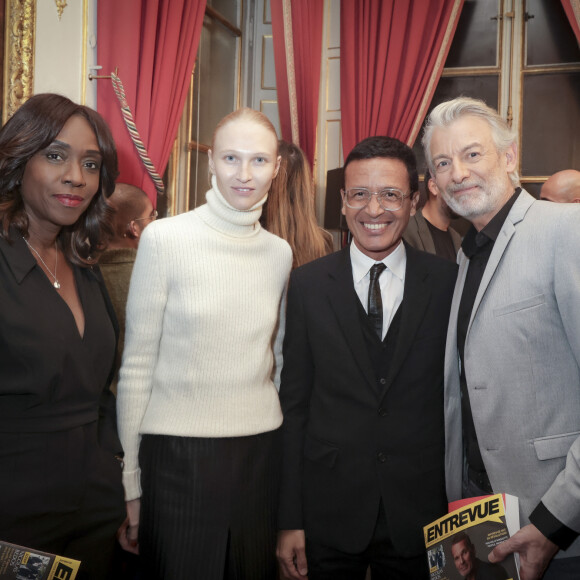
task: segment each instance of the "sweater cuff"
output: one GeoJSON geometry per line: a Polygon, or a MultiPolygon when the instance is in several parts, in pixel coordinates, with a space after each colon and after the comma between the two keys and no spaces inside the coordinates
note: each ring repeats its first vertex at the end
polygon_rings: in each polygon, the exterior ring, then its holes
{"type": "Polygon", "coordinates": [[[530,515],[530,520],[542,534],[559,547],[560,549],[565,550],[572,544],[579,534],[558,520],[545,506],[541,501],[530,515]]]}
{"type": "Polygon", "coordinates": [[[140,482],[140,469],[132,471],[123,471],[123,484],[125,491],[125,501],[130,501],[137,498],[141,497],[142,493],[140,482]]]}

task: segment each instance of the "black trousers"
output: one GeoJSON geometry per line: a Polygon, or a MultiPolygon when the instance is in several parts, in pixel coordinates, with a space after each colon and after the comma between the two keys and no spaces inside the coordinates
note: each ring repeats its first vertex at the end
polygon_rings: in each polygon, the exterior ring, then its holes
{"type": "Polygon", "coordinates": [[[253,436],[229,438],[197,438],[151,435],[143,435],[139,455],[142,488],[139,542],[144,578],[153,580],[268,580],[276,578],[276,514],[279,478],[278,431],[253,436]]]}
{"type": "Polygon", "coordinates": [[[361,553],[351,554],[340,551],[318,542],[313,542],[307,538],[306,550],[309,580],[365,580],[369,566],[372,580],[429,580],[429,574],[426,553],[413,557],[403,557],[396,551],[391,542],[389,529],[383,507],[381,503],[373,536],[367,548],[361,553]]]}
{"type": "Polygon", "coordinates": [[[113,578],[115,573],[113,568],[116,545],[116,532],[125,517],[124,495],[121,480],[121,466],[112,453],[100,448],[97,437],[97,423],[93,423],[65,431],[45,433],[0,433],[0,539],[18,544],[82,561],[77,580],[101,580],[113,578]]]}

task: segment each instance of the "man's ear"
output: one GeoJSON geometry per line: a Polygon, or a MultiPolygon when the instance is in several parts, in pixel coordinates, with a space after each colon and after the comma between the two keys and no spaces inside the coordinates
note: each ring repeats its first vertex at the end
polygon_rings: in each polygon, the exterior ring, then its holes
{"type": "Polygon", "coordinates": [[[342,200],[341,211],[342,215],[346,215],[345,198],[345,194],[346,196],[344,189],[341,189],[340,191],[342,200]]]}
{"type": "Polygon", "coordinates": [[[415,191],[411,196],[411,201],[410,216],[414,216],[416,214],[417,208],[417,203],[418,205],[420,194],[419,196],[419,191],[415,191]]]}
{"type": "Polygon", "coordinates": [[[439,189],[436,184],[435,180],[432,178],[430,178],[427,183],[427,187],[430,193],[436,196],[440,195],[439,194],[439,189]]]}
{"type": "Polygon", "coordinates": [[[133,219],[127,226],[125,237],[127,237],[130,239],[138,239],[140,236],[141,232],[136,223],[133,219]]]}
{"type": "Polygon", "coordinates": [[[517,145],[514,141],[506,150],[504,153],[506,157],[506,168],[509,173],[514,172],[517,166],[518,152],[517,145]]]}

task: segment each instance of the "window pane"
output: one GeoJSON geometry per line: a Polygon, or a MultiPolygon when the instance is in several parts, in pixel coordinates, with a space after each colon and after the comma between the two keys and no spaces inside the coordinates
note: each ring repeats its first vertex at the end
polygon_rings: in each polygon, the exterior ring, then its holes
{"type": "MultiPolygon", "coordinates": [[[[498,75],[480,75],[478,76],[442,77],[439,82],[429,109],[428,114],[436,106],[442,102],[461,96],[472,97],[482,99],[490,106],[497,109],[498,105],[498,75]]],[[[417,158],[419,172],[422,173],[425,166],[425,159],[421,145],[421,141],[423,130],[421,129],[413,148],[417,158]]]]}
{"type": "Polygon", "coordinates": [[[528,19],[526,28],[527,50],[526,65],[531,66],[562,63],[580,62],[580,50],[573,31],[560,1],[548,0],[527,0],[526,7],[528,15],[534,17],[528,19]]]}
{"type": "Polygon", "coordinates": [[[232,24],[239,27],[238,8],[238,0],[207,0],[207,4],[213,8],[228,20],[232,24]]]}
{"type": "Polygon", "coordinates": [[[574,73],[546,74],[530,74],[524,76],[523,104],[522,155],[522,175],[549,175],[560,170],[580,167],[580,105],[580,72],[574,73]]]}
{"type": "Polygon", "coordinates": [[[500,10],[498,1],[465,0],[463,7],[444,68],[455,67],[497,66],[498,62],[497,54],[499,22],[498,15],[500,10]]]}
{"type": "Polygon", "coordinates": [[[200,151],[192,151],[191,160],[191,182],[189,200],[189,208],[193,208],[205,203],[205,195],[209,188],[209,174],[208,157],[207,153],[200,151]]]}
{"type": "Polygon", "coordinates": [[[236,80],[238,71],[237,50],[238,39],[218,23],[206,16],[204,23],[194,74],[194,117],[192,121],[193,138],[199,142],[209,145],[215,127],[221,118],[235,109],[236,80]],[[196,114],[201,104],[200,114],[196,114]]]}

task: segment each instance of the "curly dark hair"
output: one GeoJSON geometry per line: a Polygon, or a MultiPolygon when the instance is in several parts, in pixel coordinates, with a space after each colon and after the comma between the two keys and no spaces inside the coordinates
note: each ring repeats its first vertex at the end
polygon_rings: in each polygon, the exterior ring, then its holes
{"type": "Polygon", "coordinates": [[[103,118],[95,111],[85,106],[77,104],[61,95],[47,93],[34,96],[21,106],[0,130],[0,237],[10,241],[10,228],[14,227],[25,237],[28,233],[29,220],[23,205],[20,188],[25,168],[29,160],[52,143],[73,114],[83,117],[94,131],[102,158],[98,189],[87,209],[74,224],[62,228],[57,239],[62,252],[70,262],[83,267],[91,266],[112,235],[112,211],[105,200],[114,192],[118,169],[116,148],[111,132],[103,118]]]}

